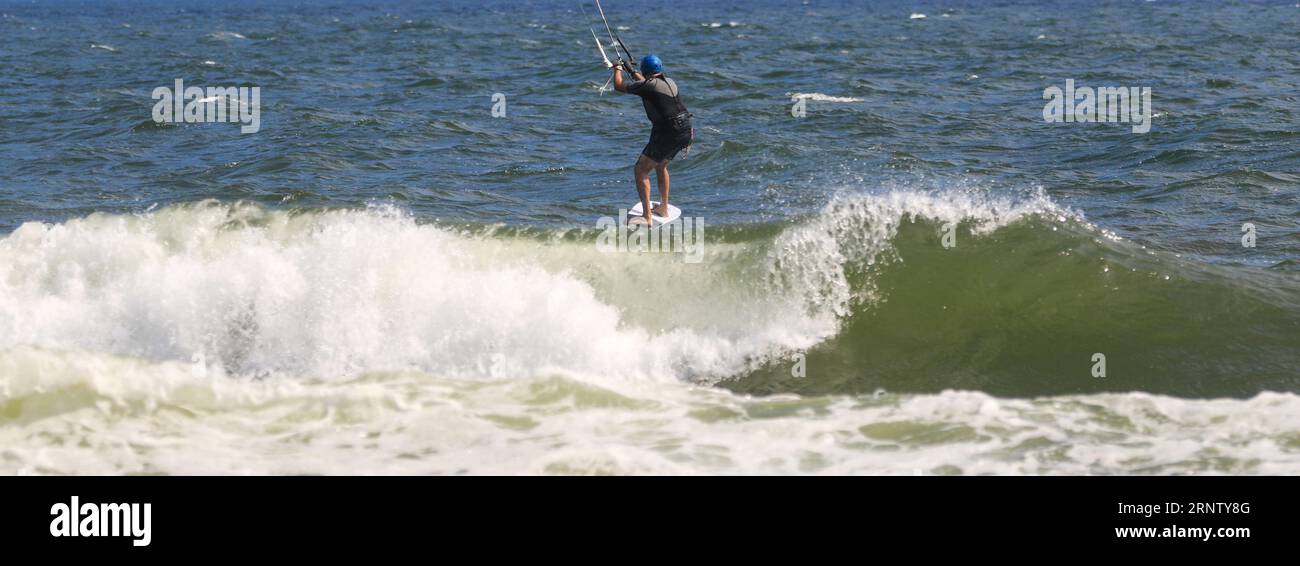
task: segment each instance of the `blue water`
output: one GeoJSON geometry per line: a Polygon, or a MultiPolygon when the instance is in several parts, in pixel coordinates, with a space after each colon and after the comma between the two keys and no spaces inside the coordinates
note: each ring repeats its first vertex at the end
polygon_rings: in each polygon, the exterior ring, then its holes
{"type": "MultiPolygon", "coordinates": [[[[691,213],[725,224],[779,219],[816,212],[832,193],[897,188],[976,187],[1015,192],[1042,186],[1053,199],[1114,230],[1160,248],[1262,267],[1292,260],[1300,249],[1300,214],[1295,190],[1300,169],[1295,89],[1300,63],[1295,44],[1300,11],[1293,2],[983,2],[614,2],[607,6],[631,50],[661,54],[697,118],[698,140],[689,157],[674,165],[677,200],[691,213]],[[1150,86],[1157,115],[1147,135],[1116,124],[1045,124],[1041,91],[1069,79],[1091,86],[1150,86]],[[805,119],[791,117],[791,93],[818,93],[855,102],[809,102],[805,119]],[[1236,244],[1241,223],[1254,221],[1270,244],[1249,251],[1236,244]]],[[[634,200],[630,168],[649,131],[637,100],[595,90],[606,80],[586,26],[602,27],[589,5],[549,2],[346,2],[296,3],[108,2],[2,3],[0,112],[6,117],[0,152],[0,228],[11,229],[26,220],[60,220],[94,211],[135,211],[205,198],[244,199],[276,207],[354,206],[389,201],[424,217],[485,222],[582,225],[634,200]],[[150,91],[180,78],[200,86],[250,85],[262,88],[262,130],[244,136],[232,125],[152,126],[150,91]],[[507,117],[492,118],[492,96],[506,94],[507,117]]]]}

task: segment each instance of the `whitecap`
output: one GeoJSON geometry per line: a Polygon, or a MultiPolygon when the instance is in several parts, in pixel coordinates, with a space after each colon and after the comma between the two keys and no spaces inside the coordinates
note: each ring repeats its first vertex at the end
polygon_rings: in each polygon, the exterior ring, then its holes
{"type": "Polygon", "coordinates": [[[214,39],[220,40],[241,39],[239,40],[247,39],[247,37],[237,32],[223,31],[219,31],[208,34],[208,37],[214,39]]]}
{"type": "Polygon", "coordinates": [[[787,95],[793,98],[810,100],[818,102],[835,102],[840,103],[861,102],[863,99],[852,97],[845,97],[833,96],[820,93],[787,93],[787,95]]]}

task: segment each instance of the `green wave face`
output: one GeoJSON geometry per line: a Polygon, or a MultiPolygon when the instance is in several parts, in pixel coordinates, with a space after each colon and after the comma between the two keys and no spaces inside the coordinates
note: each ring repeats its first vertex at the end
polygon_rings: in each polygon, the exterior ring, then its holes
{"type": "Polygon", "coordinates": [[[772,364],[726,385],[736,390],[755,393],[796,392],[803,394],[877,391],[932,392],[948,389],[978,390],[1001,396],[1033,396],[1116,391],[1139,391],[1194,397],[1249,396],[1264,390],[1296,391],[1300,384],[1300,281],[1294,274],[1247,268],[1208,265],[1149,250],[1070,220],[1062,221],[1048,215],[1031,215],[985,234],[972,234],[970,222],[958,226],[954,248],[942,247],[942,223],[927,219],[903,224],[891,241],[889,259],[869,271],[858,271],[848,279],[857,292],[870,287],[875,299],[856,303],[839,334],[806,352],[803,378],[793,376],[794,359],[772,364]],[[1094,354],[1105,355],[1105,377],[1094,377],[1094,354]]]}

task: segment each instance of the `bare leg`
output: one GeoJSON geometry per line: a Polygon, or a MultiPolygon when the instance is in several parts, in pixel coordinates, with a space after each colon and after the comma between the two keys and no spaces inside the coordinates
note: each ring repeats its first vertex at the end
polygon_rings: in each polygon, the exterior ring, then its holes
{"type": "Polygon", "coordinates": [[[661,204],[655,209],[654,213],[659,216],[664,217],[668,217],[669,192],[670,178],[668,168],[669,161],[664,161],[657,166],[656,171],[659,192],[661,199],[661,204]]]}
{"type": "Polygon", "coordinates": [[[649,176],[650,172],[657,164],[647,156],[641,155],[636,163],[634,167],[634,175],[639,197],[642,205],[644,223],[652,225],[652,214],[650,202],[650,187],[649,176]]]}

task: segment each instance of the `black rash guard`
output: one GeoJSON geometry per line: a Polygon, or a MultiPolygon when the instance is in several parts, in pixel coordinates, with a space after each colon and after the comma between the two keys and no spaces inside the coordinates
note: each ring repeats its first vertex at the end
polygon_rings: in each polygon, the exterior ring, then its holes
{"type": "Polygon", "coordinates": [[[687,113],[687,109],[681,100],[677,86],[672,79],[660,75],[640,81],[634,82],[627,86],[626,92],[641,96],[647,116],[655,127],[665,127],[670,126],[673,119],[687,113]]]}
{"type": "Polygon", "coordinates": [[[672,79],[660,75],[628,85],[626,92],[641,96],[648,119],[653,123],[649,142],[641,152],[656,163],[665,163],[674,159],[679,152],[690,146],[694,137],[694,130],[690,114],[681,100],[677,86],[672,79]]]}

